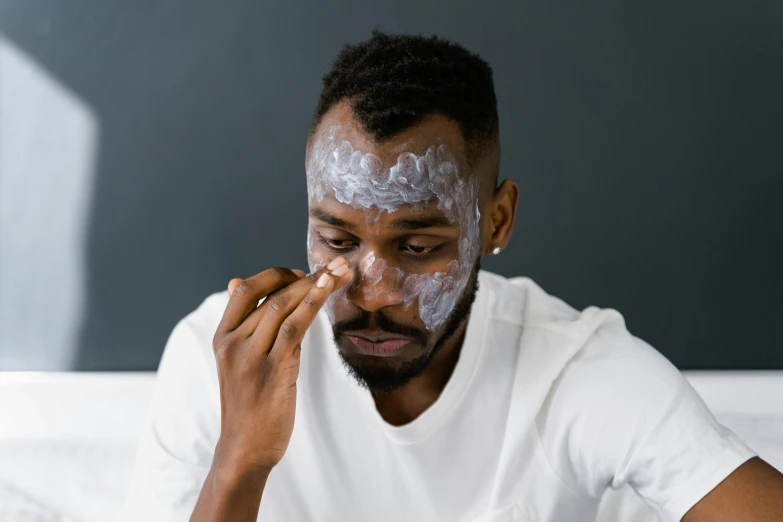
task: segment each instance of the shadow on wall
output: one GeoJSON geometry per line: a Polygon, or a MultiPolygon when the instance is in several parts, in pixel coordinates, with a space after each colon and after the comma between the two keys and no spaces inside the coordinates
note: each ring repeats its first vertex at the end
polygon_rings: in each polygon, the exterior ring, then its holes
{"type": "Polygon", "coordinates": [[[87,222],[92,205],[95,161],[99,134],[99,123],[94,112],[66,87],[7,39],[0,35],[0,213],[0,370],[72,370],[78,355],[79,336],[85,319],[87,222]]]}

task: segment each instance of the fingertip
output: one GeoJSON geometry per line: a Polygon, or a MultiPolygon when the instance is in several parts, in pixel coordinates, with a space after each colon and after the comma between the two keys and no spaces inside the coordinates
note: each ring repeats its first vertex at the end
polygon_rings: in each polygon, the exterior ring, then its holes
{"type": "Polygon", "coordinates": [[[298,269],[292,269],[292,272],[301,278],[306,276],[306,272],[302,270],[298,269]]]}
{"type": "Polygon", "coordinates": [[[316,287],[323,289],[326,289],[330,284],[332,280],[332,276],[331,278],[327,273],[322,273],[318,279],[316,283],[316,287]]]}
{"type": "Polygon", "coordinates": [[[336,278],[336,286],[344,286],[349,284],[352,280],[354,276],[354,270],[350,269],[348,272],[336,278]]]}
{"type": "Polygon", "coordinates": [[[233,294],[234,290],[243,280],[240,278],[233,278],[229,281],[228,286],[228,291],[229,295],[233,294]]]}

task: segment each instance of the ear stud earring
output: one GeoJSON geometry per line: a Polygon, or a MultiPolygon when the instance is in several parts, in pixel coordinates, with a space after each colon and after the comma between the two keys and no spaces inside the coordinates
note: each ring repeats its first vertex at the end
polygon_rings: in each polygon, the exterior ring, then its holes
{"type": "Polygon", "coordinates": [[[493,256],[494,255],[498,255],[501,252],[501,248],[499,247],[495,247],[492,251],[493,256]]]}

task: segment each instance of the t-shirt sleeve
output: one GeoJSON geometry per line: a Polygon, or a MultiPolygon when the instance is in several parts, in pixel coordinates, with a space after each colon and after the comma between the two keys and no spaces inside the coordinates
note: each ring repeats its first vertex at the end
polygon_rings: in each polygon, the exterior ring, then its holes
{"type": "Polygon", "coordinates": [[[575,358],[570,361],[554,384],[536,421],[550,464],[566,483],[590,496],[599,497],[609,487],[618,489],[628,483],[662,520],[680,521],[685,513],[740,465],[757,454],[743,443],[731,430],[719,424],[697,393],[678,370],[662,355],[648,344],[628,333],[621,315],[619,318],[598,328],[575,358]]]}
{"type": "Polygon", "coordinates": [[[220,430],[219,388],[211,341],[215,327],[210,321],[215,300],[214,295],[176,325],[167,341],[157,373],[155,390],[148,418],[139,445],[124,515],[126,521],[163,522],[188,521],[210,467],[220,430]]]}

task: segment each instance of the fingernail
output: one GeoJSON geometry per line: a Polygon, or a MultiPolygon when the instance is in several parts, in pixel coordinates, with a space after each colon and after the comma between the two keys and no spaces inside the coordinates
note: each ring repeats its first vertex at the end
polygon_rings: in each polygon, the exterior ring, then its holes
{"type": "Polygon", "coordinates": [[[344,264],[343,264],[332,270],[331,274],[337,277],[341,277],[348,273],[350,271],[350,267],[348,265],[344,264]]]}
{"type": "Polygon", "coordinates": [[[323,273],[319,278],[316,284],[316,286],[320,288],[324,288],[328,283],[329,279],[329,275],[325,273],[323,273]]]}
{"type": "Polygon", "coordinates": [[[342,265],[347,265],[347,261],[341,256],[334,259],[327,265],[327,269],[331,271],[337,268],[342,265]]]}

